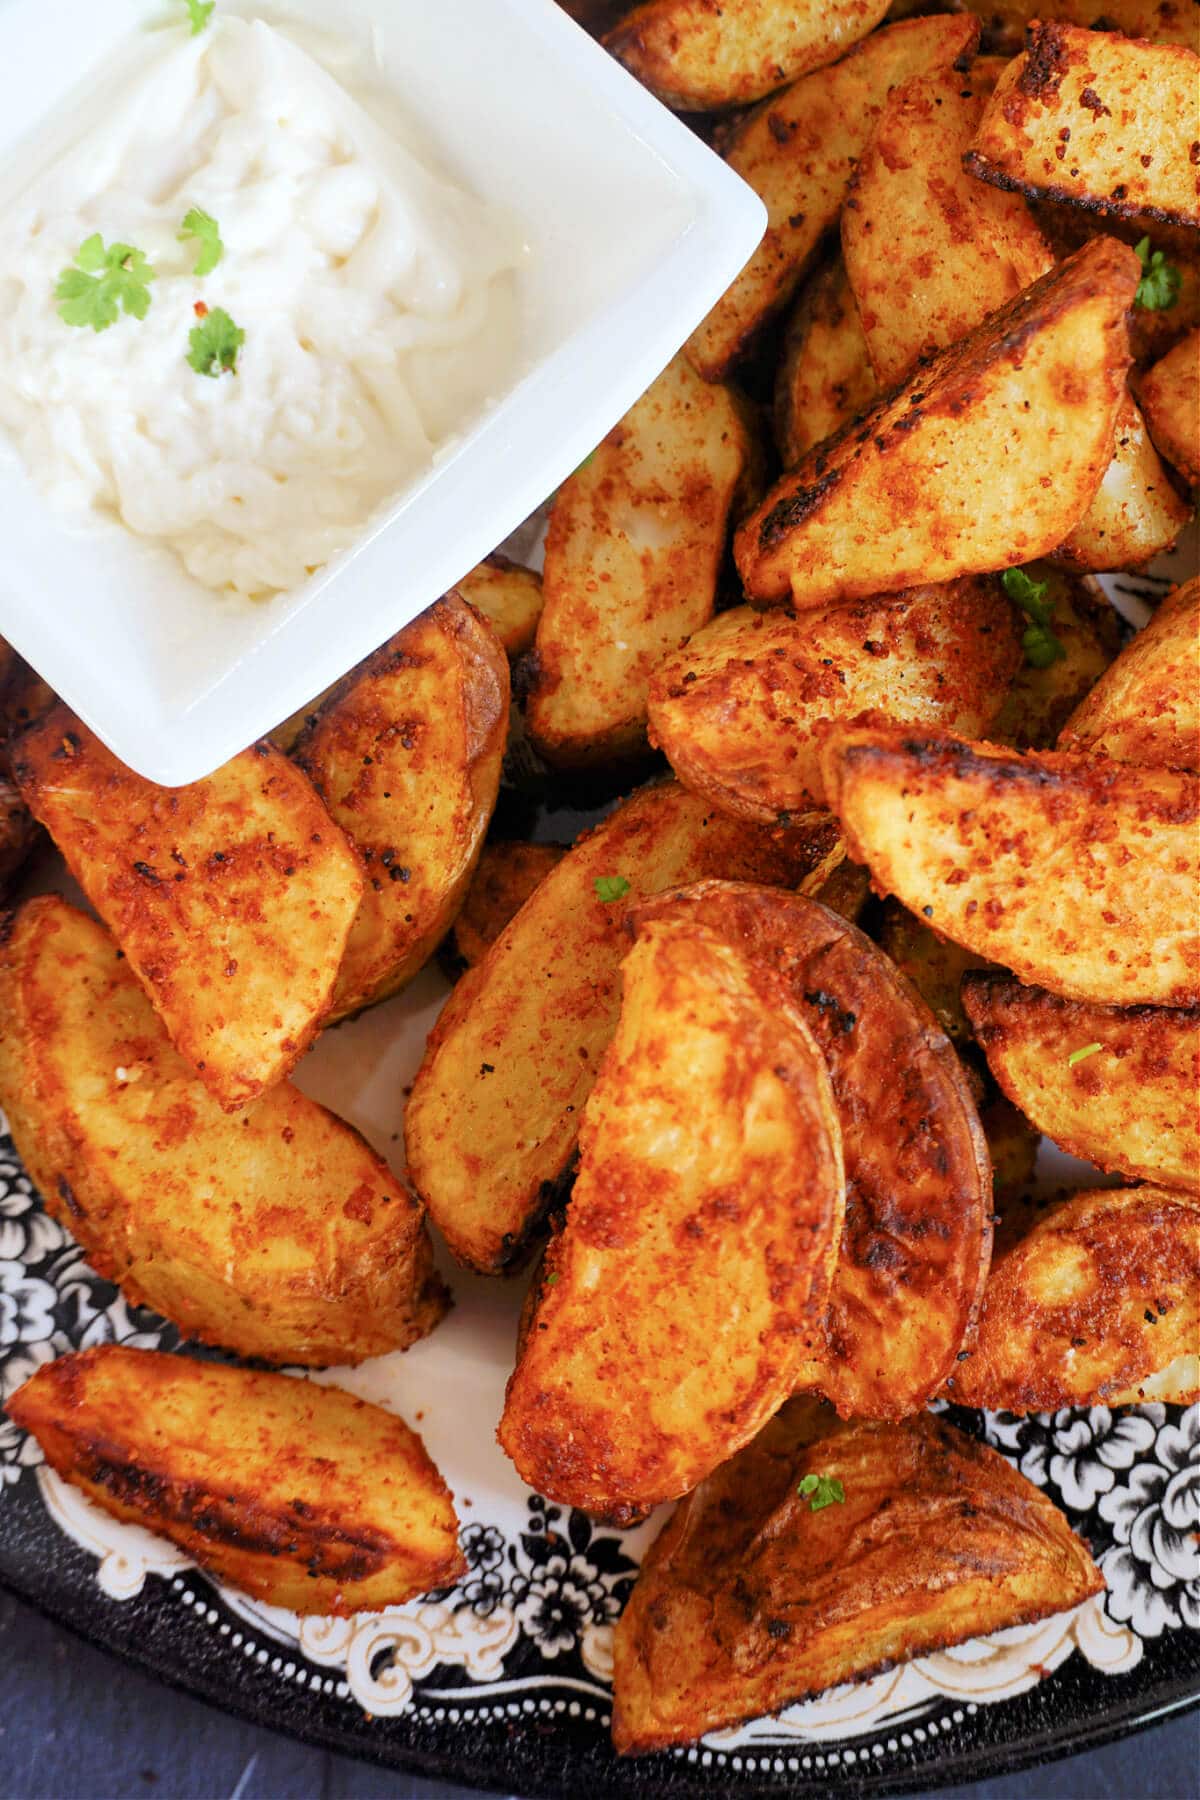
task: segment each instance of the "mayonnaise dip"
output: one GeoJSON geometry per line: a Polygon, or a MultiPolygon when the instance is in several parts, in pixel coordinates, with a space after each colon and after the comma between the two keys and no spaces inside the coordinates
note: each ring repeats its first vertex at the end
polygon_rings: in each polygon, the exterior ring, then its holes
{"type": "Polygon", "coordinates": [[[294,587],[357,539],[374,516],[431,466],[436,454],[502,390],[515,372],[517,333],[515,272],[525,251],[516,221],[457,188],[414,140],[407,122],[385,112],[376,85],[358,87],[348,60],[312,33],[218,13],[196,37],[174,28],[155,33],[134,81],[114,91],[73,147],[44,171],[0,219],[0,422],[36,482],[74,521],[114,522],[175,552],[195,579],[214,590],[258,599],[294,587]],[[62,322],[53,290],[83,242],[93,234],[140,249],[157,271],[144,320],[124,315],[101,333],[62,322]],[[235,372],[206,377],[187,363],[189,336],[204,308],[222,308],[245,333],[235,372]],[[195,207],[216,219],[225,253],[212,273],[196,277],[197,244],[178,240],[183,215],[195,207]]]}

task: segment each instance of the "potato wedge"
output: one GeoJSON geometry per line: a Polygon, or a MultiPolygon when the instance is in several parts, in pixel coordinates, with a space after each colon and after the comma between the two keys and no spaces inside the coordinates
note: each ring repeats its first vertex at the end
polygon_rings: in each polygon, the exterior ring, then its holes
{"type": "Polygon", "coordinates": [[[1193,487],[1200,485],[1200,329],[1194,329],[1138,380],[1137,389],[1151,436],[1157,448],[1193,487]]]}
{"type": "Polygon", "coordinates": [[[712,617],[732,509],[754,463],[755,448],[740,405],[728,390],[701,381],[683,358],[678,356],[555,496],[546,539],[543,612],[539,620],[525,704],[526,726],[537,750],[551,763],[569,766],[632,755],[644,748],[649,673],[664,653],[712,617]]]}
{"type": "Polygon", "coordinates": [[[1070,751],[1089,751],[1127,762],[1200,769],[1200,577],[1174,590],[1072,713],[1061,734],[1060,748],[1070,751]]]}
{"type": "Polygon", "coordinates": [[[230,1119],[173,1049],[141,988],[104,928],[57,897],[42,897],[22,906],[0,951],[0,1098],[18,1149],[49,1210],[82,1244],[96,1270],[118,1282],[130,1303],[152,1306],[190,1336],[274,1363],[343,1364],[407,1346],[431,1330],[448,1307],[418,1203],[353,1129],[286,1082],[230,1119]]]}
{"type": "Polygon", "coordinates": [[[1060,753],[1017,754],[991,745],[896,730],[852,729],[832,734],[825,746],[822,772],[853,857],[869,866],[877,892],[892,893],[955,942],[1012,970],[1021,979],[1071,998],[1111,1003],[1185,1006],[1200,1003],[1200,928],[1194,903],[1200,869],[1200,776],[1060,753]]]}
{"type": "Polygon", "coordinates": [[[784,468],[790,467],[871,403],[878,390],[854,299],[840,256],[834,258],[818,271],[802,291],[788,325],[774,391],[774,434],[784,468]]]}
{"type": "Polygon", "coordinates": [[[1107,1403],[1110,1407],[1158,1402],[1183,1406],[1195,1403],[1200,1397],[1200,1354],[1193,1350],[1182,1353],[1163,1368],[1114,1393],[1107,1403]]]}
{"type": "Polygon", "coordinates": [[[364,884],[359,859],[304,774],[270,743],[261,741],[200,781],[173,790],[155,785],[123,765],[61,702],[13,744],[13,768],[23,799],[48,830],[91,904],[108,925],[179,1051],[224,1108],[234,1111],[284,1077],[303,1054],[326,1016],[364,884]]]}
{"type": "Polygon", "coordinates": [[[993,966],[947,938],[941,937],[929,924],[893,899],[884,900],[876,936],[882,949],[920,996],[940,1027],[955,1045],[970,1043],[974,1032],[961,1003],[962,977],[969,971],[993,966]]]}
{"type": "Polygon", "coordinates": [[[485,846],[453,930],[456,948],[468,967],[479,962],[542,880],[561,861],[565,851],[561,845],[498,841],[485,846]]]}
{"type": "Polygon", "coordinates": [[[810,900],[743,884],[711,880],[646,900],[633,913],[637,933],[656,920],[689,918],[700,922],[773,971],[826,1057],[841,1126],[847,1206],[822,1343],[812,1349],[794,1385],[819,1388],[844,1416],[895,1418],[919,1410],[940,1386],[973,1326],[991,1256],[991,1168],[986,1144],[962,1068],[949,1042],[924,1006],[877,947],[851,924],[810,900]]]}
{"type": "Polygon", "coordinates": [[[1200,1010],[1147,1007],[1122,1008],[1062,999],[1040,988],[1026,987],[1003,973],[974,974],[963,979],[962,1001],[990,1067],[1003,1090],[1043,1132],[1064,1149],[1099,1168],[1200,1195],[1200,1010]]]}
{"type": "Polygon", "coordinates": [[[663,102],[678,110],[706,111],[755,102],[809,71],[831,63],[876,27],[887,12],[888,0],[804,0],[781,7],[776,0],[723,0],[718,8],[709,0],[644,0],[605,39],[606,47],[663,102]]]}
{"type": "Polygon", "coordinates": [[[1089,507],[1081,521],[1052,553],[1055,562],[1080,571],[1116,570],[1141,565],[1169,550],[1192,515],[1192,508],[1177,495],[1136,402],[1127,394],[1121,405],[1114,432],[1113,455],[1089,507]]]}
{"type": "Polygon", "coordinates": [[[466,893],[495,804],[507,733],[509,702],[509,668],[493,631],[464,601],[450,594],[411,622],[335,687],[294,746],[293,757],[356,848],[365,866],[366,883],[338,973],[328,1018],[342,1018],[396,992],[426,963],[450,927],[466,893]]]}
{"type": "Polygon", "coordinates": [[[1079,1193],[1047,1211],[1029,1233],[997,1257],[988,1280],[978,1334],[971,1354],[954,1373],[953,1398],[958,1404],[1023,1413],[1108,1402],[1197,1348],[1200,1338],[1200,1208],[1188,1197],[1150,1186],[1079,1193]]]}
{"type": "Polygon", "coordinates": [[[421,1593],[453,1583],[468,1567],[457,1542],[458,1522],[448,1488],[417,1435],[399,1417],[340,1390],[281,1375],[106,1343],[43,1366],[6,1404],[9,1417],[36,1437],[51,1467],[114,1517],[164,1535],[212,1574],[263,1601],[303,1614],[345,1616],[401,1604],[421,1593]]]}
{"type": "Polygon", "coordinates": [[[1103,0],[1099,12],[1096,0],[990,0],[980,10],[987,47],[1015,57],[1024,46],[1026,32],[1032,21],[1049,19],[1091,28],[1103,17],[1106,29],[1154,42],[1180,44],[1196,49],[1200,44],[1200,26],[1197,22],[1195,0],[1103,0]]]}
{"type": "Polygon", "coordinates": [[[1120,629],[1118,617],[1105,595],[1093,584],[1039,560],[1027,570],[1031,578],[1045,584],[1053,619],[1053,632],[1064,654],[1043,668],[1024,660],[987,735],[992,741],[1023,749],[1053,749],[1071,712],[1097,682],[1119,651],[1120,629]]]}
{"type": "Polygon", "coordinates": [[[1098,237],[913,375],[908,382],[782,477],[736,534],[735,555],[749,598],[807,607],[1023,563],[1057,546],[1086,512],[1108,464],[1129,356],[1124,320],[1142,267],[1133,252],[1113,239],[1098,237]]]}
{"type": "MultiPolygon", "coordinates": [[[[1000,1208],[1010,1205],[1014,1196],[1020,1195],[1033,1179],[1041,1138],[1039,1133],[1005,1095],[989,1086],[979,1113],[992,1167],[994,1200],[1000,1208]]],[[[993,1258],[997,1240],[994,1236],[993,1258]]]]}
{"type": "Polygon", "coordinates": [[[487,954],[459,983],[434,1027],[406,1109],[405,1130],[410,1175],[457,1259],[483,1272],[496,1273],[524,1257],[575,1144],[582,1110],[619,1013],[619,965],[628,945],[623,925],[629,906],[656,890],[716,874],[795,887],[835,846],[838,831],[828,814],[797,822],[793,832],[774,832],[727,818],[674,783],[643,789],[576,845],[544,879],[487,954]]]}
{"type": "Polygon", "coordinates": [[[838,1424],[809,1403],[793,1401],[756,1440],[684,1501],[648,1552],[615,1634],[613,1740],[619,1754],[639,1754],[683,1742],[953,1644],[1071,1608],[1105,1586],[1086,1548],[1051,1500],[994,1451],[927,1413],[897,1424],[838,1424]],[[839,1483],[843,1501],[820,1505],[801,1490],[809,1475],[839,1483]]]}
{"type": "Polygon", "coordinates": [[[979,36],[976,21],[968,17],[906,20],[874,34],[834,67],[805,76],[754,113],[735,130],[724,155],[729,164],[760,195],[769,212],[766,235],[742,271],[688,341],[687,353],[694,367],[708,380],[722,379],[764,323],[786,304],[809,266],[826,232],[836,225],[857,156],[862,155],[889,87],[922,69],[954,62],[972,52],[979,36]]]}
{"type": "Polygon", "coordinates": [[[1030,25],[1026,50],[1003,72],[964,160],[970,173],[1001,188],[1071,203],[1103,214],[1142,215],[1181,225],[1200,226],[1200,166],[1193,149],[1198,140],[1196,93],[1200,59],[1195,50],[1178,44],[1157,44],[1053,21],[1030,25]]]}
{"type": "Polygon", "coordinates": [[[39,829],[12,778],[7,748],[0,743],[0,905],[4,901],[16,877],[24,867],[39,838],[39,829]]]}
{"type": "Polygon", "coordinates": [[[650,680],[650,740],[664,751],[681,782],[738,816],[786,824],[788,814],[826,800],[817,750],[831,725],[858,719],[933,725],[983,737],[995,717],[1023,658],[1010,606],[997,583],[981,577],[801,615],[742,607],[723,613],[660,663],[650,680]]]}
{"type": "Polygon", "coordinates": [[[621,1520],[688,1491],[756,1434],[789,1395],[818,1337],[840,1240],[845,1185],[837,1114],[824,1060],[783,980],[691,913],[668,911],[641,922],[624,964],[620,1023],[598,1071],[581,1126],[579,1171],[563,1228],[547,1248],[536,1310],[508,1387],[498,1438],[528,1485],[560,1503],[621,1520]]]}
{"type": "Polygon", "coordinates": [[[499,553],[493,553],[457,583],[457,593],[485,616],[510,659],[532,648],[543,604],[541,577],[535,572],[499,553]]]}

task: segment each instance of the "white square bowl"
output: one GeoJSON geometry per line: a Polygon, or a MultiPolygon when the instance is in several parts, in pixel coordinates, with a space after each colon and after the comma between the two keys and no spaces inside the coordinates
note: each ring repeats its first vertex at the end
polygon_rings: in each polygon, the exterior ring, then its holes
{"type": "MultiPolygon", "coordinates": [[[[355,544],[301,587],[263,603],[227,602],[193,581],[173,555],[115,528],[99,534],[67,524],[40,497],[10,444],[0,442],[0,631],[127,764],[166,786],[198,779],[305,703],[458,580],[541,503],[645,390],[750,256],[766,224],[759,198],[549,0],[286,0],[278,6],[219,0],[229,11],[312,21],[360,43],[375,39],[388,80],[449,171],[478,195],[511,208],[523,223],[532,253],[519,284],[523,324],[519,371],[507,393],[355,544]]],[[[0,165],[9,194],[18,190],[85,115],[96,68],[164,10],[148,0],[0,0],[0,165]]]]}

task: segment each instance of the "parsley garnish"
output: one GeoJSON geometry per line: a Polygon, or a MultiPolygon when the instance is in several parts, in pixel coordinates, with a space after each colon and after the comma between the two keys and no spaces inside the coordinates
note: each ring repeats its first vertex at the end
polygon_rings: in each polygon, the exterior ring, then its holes
{"type": "Polygon", "coordinates": [[[1072,1067],[1094,1054],[1102,1050],[1103,1046],[1100,1042],[1092,1042],[1071,1052],[1068,1058],[1068,1066],[1072,1067]]]}
{"type": "Polygon", "coordinates": [[[544,1285],[548,1286],[555,1285],[559,1280],[559,1275],[556,1271],[548,1274],[544,1278],[544,1285]]]}
{"type": "Polygon", "coordinates": [[[199,254],[193,270],[194,275],[202,277],[212,272],[219,264],[224,254],[224,247],[216,220],[202,209],[193,206],[184,217],[177,237],[179,241],[195,240],[199,246],[199,254]]]}
{"type": "Polygon", "coordinates": [[[205,29],[215,6],[215,0],[184,0],[188,13],[190,24],[190,35],[195,36],[205,29]]]}
{"type": "Polygon", "coordinates": [[[802,1478],[797,1490],[801,1498],[810,1498],[810,1511],[815,1513],[834,1503],[844,1504],[845,1494],[842,1482],[838,1478],[809,1473],[802,1478]]]}
{"type": "Polygon", "coordinates": [[[1002,581],[1006,594],[1022,608],[1032,621],[1022,635],[1022,646],[1027,662],[1035,668],[1046,668],[1066,655],[1064,647],[1053,631],[1053,601],[1048,598],[1048,582],[1033,580],[1021,567],[1004,571],[1002,581]]]}
{"type": "Polygon", "coordinates": [[[597,876],[593,883],[596,896],[604,903],[609,903],[622,899],[630,890],[630,883],[624,876],[597,876]]]}
{"type": "Polygon", "coordinates": [[[140,320],[146,316],[151,300],[148,283],[155,278],[155,271],[141,251],[121,242],[106,247],[98,232],[85,240],[76,254],[76,266],[63,269],[54,292],[60,316],[68,325],[102,331],[116,322],[120,309],[140,320]]]}
{"type": "Polygon", "coordinates": [[[190,331],[187,361],[200,374],[215,378],[223,372],[236,373],[237,354],[245,339],[245,332],[236,325],[227,312],[218,307],[209,311],[200,324],[190,331]]]}
{"type": "Polygon", "coordinates": [[[1141,238],[1134,250],[1142,264],[1143,274],[1135,290],[1134,305],[1149,310],[1166,310],[1174,305],[1178,297],[1181,284],[1181,275],[1178,267],[1168,261],[1161,250],[1150,251],[1150,237],[1141,238]]]}

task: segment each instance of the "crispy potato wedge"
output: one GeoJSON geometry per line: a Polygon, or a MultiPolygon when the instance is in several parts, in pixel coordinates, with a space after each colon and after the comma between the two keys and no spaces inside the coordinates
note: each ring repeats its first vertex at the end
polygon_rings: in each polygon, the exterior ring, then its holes
{"type": "Polygon", "coordinates": [[[988,1282],[973,1354],[954,1372],[953,1397],[958,1404],[1023,1413],[1108,1402],[1197,1348],[1200,1338],[1200,1210],[1193,1199],[1152,1186],[1079,1193],[1046,1212],[1030,1232],[996,1258],[988,1282]]]}
{"type": "Polygon", "coordinates": [[[882,949],[923,1000],[938,1024],[955,1045],[965,1045],[974,1034],[961,1002],[961,985],[964,973],[993,966],[932,929],[928,923],[891,898],[883,903],[878,928],[878,940],[882,949]]]}
{"type": "Polygon", "coordinates": [[[1055,635],[1064,654],[1043,668],[1024,660],[987,735],[993,741],[1024,749],[1052,749],[1073,709],[1092,688],[1117,655],[1121,643],[1118,617],[1106,596],[1085,577],[1080,579],[1045,562],[1036,562],[1027,571],[1033,579],[1046,584],[1055,635]]]}
{"type": "Polygon", "coordinates": [[[801,293],[788,325],[774,390],[774,434],[784,468],[791,467],[809,451],[869,405],[878,391],[864,334],[841,257],[834,258],[814,275],[801,293]]]}
{"type": "Polygon", "coordinates": [[[797,822],[793,832],[775,832],[725,817],[674,783],[643,789],[576,845],[545,878],[479,964],[460,981],[434,1027],[406,1109],[405,1130],[410,1175],[457,1259],[481,1271],[495,1273],[523,1258],[575,1145],[582,1110],[619,1013],[619,966],[628,943],[623,926],[629,905],[666,887],[716,874],[794,887],[822,864],[837,842],[836,826],[828,814],[797,822]],[[604,901],[595,886],[606,877],[619,897],[604,901]]]}
{"type": "Polygon", "coordinates": [[[1000,187],[1124,217],[1138,214],[1182,225],[1200,226],[1200,170],[1192,152],[1198,137],[1196,93],[1200,59],[1195,50],[1178,44],[1157,44],[1054,21],[1030,25],[1026,50],[1001,75],[964,162],[978,178],[1000,187]]]}
{"type": "Polygon", "coordinates": [[[710,881],[645,900],[633,914],[637,931],[662,918],[697,920],[773,971],[826,1057],[840,1121],[846,1181],[846,1211],[822,1343],[814,1347],[794,1385],[819,1388],[844,1416],[895,1418],[919,1410],[940,1386],[973,1326],[990,1259],[991,1170],[987,1147],[961,1066],[948,1039],[881,951],[850,923],[810,900],[750,885],[710,881]]]}
{"type": "Polygon", "coordinates": [[[1194,900],[1200,871],[1200,776],[1063,753],[1020,754],[989,745],[894,729],[851,729],[831,734],[823,754],[824,779],[853,857],[869,866],[877,892],[892,893],[963,947],[1065,997],[1119,1004],[1195,1005],[1200,1002],[1200,926],[1194,900]]]}
{"type": "Polygon", "coordinates": [[[1085,513],[1108,464],[1129,356],[1124,317],[1141,271],[1135,253],[1111,238],[1097,238],[912,376],[909,381],[782,477],[736,534],[735,555],[749,598],[807,607],[1023,563],[1056,547],[1085,513]]]}
{"type": "Polygon", "coordinates": [[[36,1437],[51,1467],[112,1516],[166,1536],[209,1572],[263,1601],[303,1614],[346,1616],[400,1604],[421,1593],[453,1583],[468,1567],[457,1542],[458,1523],[449,1490],[419,1438],[399,1417],[339,1390],[286,1376],[105,1343],[46,1364],[7,1401],[8,1416],[36,1437]]]}
{"type": "Polygon", "coordinates": [[[189,1336],[267,1361],[316,1365],[352,1362],[409,1345],[431,1330],[447,1309],[448,1295],[436,1274],[420,1205],[353,1129],[288,1083],[279,1084],[234,1119],[226,1114],[173,1049],[141,988],[104,928],[57,897],[42,897],[21,907],[0,950],[0,1098],[19,1151],[50,1212],[81,1242],[96,1270],[118,1282],[130,1303],[153,1306],[189,1336]]]}
{"type": "Polygon", "coordinates": [[[14,739],[53,709],[59,702],[58,696],[40,676],[19,657],[10,671],[0,699],[0,736],[7,740],[14,739]]]}
{"type": "Polygon", "coordinates": [[[546,875],[561,861],[565,851],[561,845],[499,841],[485,846],[454,928],[454,940],[459,953],[469,967],[479,962],[546,875]]]}
{"type": "Polygon", "coordinates": [[[1067,1610],[1103,1588],[1103,1577],[1054,1504],[996,1452],[928,1413],[897,1424],[857,1423],[842,1427],[808,1402],[791,1402],[753,1443],[685,1499],[648,1552],[615,1634],[613,1740],[619,1754],[638,1754],[676,1744],[974,1637],[1067,1610]],[[818,1506],[800,1488],[810,1474],[840,1483],[844,1501],[818,1506]]]}
{"type": "Polygon", "coordinates": [[[1127,37],[1189,46],[1195,50],[1200,44],[1200,26],[1196,18],[1196,0],[1101,0],[1098,8],[1098,0],[990,0],[987,5],[976,9],[983,20],[984,39],[989,48],[1013,57],[1023,49],[1027,30],[1032,21],[1051,19],[1090,29],[1103,17],[1106,29],[1122,33],[1127,37]]]}
{"type": "Polygon", "coordinates": [[[534,642],[543,602],[541,576],[500,553],[493,553],[457,583],[457,593],[487,618],[510,660],[530,649],[534,642]]]}
{"type": "Polygon", "coordinates": [[[1200,329],[1194,329],[1140,378],[1137,389],[1151,437],[1159,450],[1193,488],[1200,484],[1200,329]]]}
{"type": "Polygon", "coordinates": [[[367,879],[338,973],[329,1018],[340,1018],[393,994],[419,971],[450,928],[468,887],[496,801],[508,726],[509,678],[507,663],[493,631],[465,602],[451,594],[417,617],[336,686],[294,747],[293,756],[360,855],[367,879]]]}
{"type": "Polygon", "coordinates": [[[786,815],[826,800],[817,749],[832,724],[858,719],[934,725],[982,737],[994,719],[1023,658],[1011,609],[998,584],[982,577],[802,614],[740,607],[721,614],[661,663],[650,680],[650,740],[664,751],[680,780],[724,809],[747,818],[786,823],[786,815]]]}
{"type": "Polygon", "coordinates": [[[551,510],[545,550],[544,599],[525,702],[526,726],[537,750],[550,763],[569,765],[626,757],[644,748],[649,673],[664,653],[712,617],[732,509],[755,460],[755,449],[741,406],[727,389],[701,381],[683,357],[677,357],[582,466],[559,489],[551,510]]]}
{"type": "Polygon", "coordinates": [[[1052,553],[1055,560],[1067,567],[1084,571],[1116,570],[1142,564],[1170,549],[1191,517],[1192,508],[1177,495],[1136,403],[1126,394],[1115,427],[1112,457],[1084,518],[1052,553]]]}
{"type": "Polygon", "coordinates": [[[970,16],[906,20],[876,33],[832,68],[807,75],[752,114],[734,132],[724,155],[729,164],[759,194],[768,210],[767,233],[745,267],[688,341],[687,353],[695,368],[710,381],[723,378],[761,326],[787,303],[808,268],[826,232],[836,224],[857,158],[862,154],[890,86],[925,68],[952,63],[973,52],[979,28],[970,16]]]}
{"type": "Polygon", "coordinates": [[[644,0],[605,39],[606,47],[664,103],[679,110],[706,111],[755,102],[805,73],[831,63],[875,28],[887,12],[888,0],[804,0],[781,7],[776,0],[723,0],[718,8],[709,0],[644,0]]]}
{"type": "Polygon", "coordinates": [[[61,703],[13,743],[13,768],[23,799],[48,830],[90,902],[113,933],[181,1054],[224,1108],[242,1107],[287,1074],[307,1048],[328,1012],[342,955],[364,888],[359,859],[304,774],[264,740],[199,782],[168,790],[129,770],[61,703]]]}
{"type": "Polygon", "coordinates": [[[1107,1403],[1112,1407],[1156,1402],[1179,1405],[1189,1405],[1200,1399],[1200,1355],[1195,1351],[1188,1351],[1175,1358],[1163,1368],[1114,1393],[1107,1403]]]}
{"type": "Polygon", "coordinates": [[[1038,987],[1025,987],[1004,973],[972,974],[963,979],[962,1001],[993,1074],[1011,1100],[1058,1146],[1102,1169],[1200,1195],[1200,1010],[1147,1007],[1122,1008],[1063,999],[1038,987]]]}
{"type": "Polygon", "coordinates": [[[757,1433],[797,1385],[797,1375],[817,1339],[838,1251],[845,1187],[838,1120],[826,1065],[783,980],[692,913],[668,911],[638,924],[636,941],[623,962],[621,1018],[587,1103],[580,1138],[579,1170],[563,1229],[548,1245],[535,1313],[507,1392],[498,1438],[529,1486],[561,1503],[620,1519],[687,1492],[757,1433]]]}
{"type": "Polygon", "coordinates": [[[1174,590],[1072,713],[1060,736],[1061,749],[1103,754],[1125,762],[1200,769],[1200,577],[1174,590]]]}

